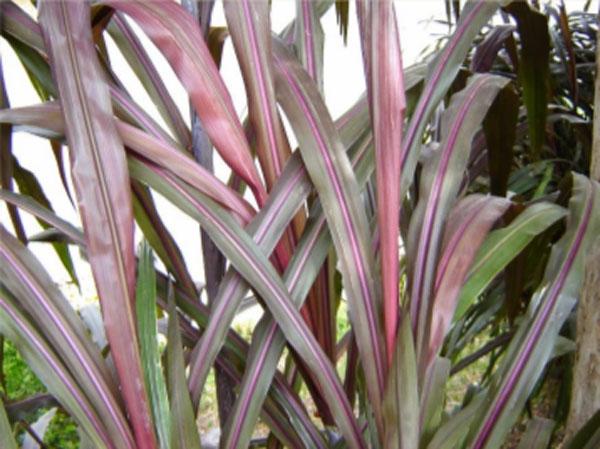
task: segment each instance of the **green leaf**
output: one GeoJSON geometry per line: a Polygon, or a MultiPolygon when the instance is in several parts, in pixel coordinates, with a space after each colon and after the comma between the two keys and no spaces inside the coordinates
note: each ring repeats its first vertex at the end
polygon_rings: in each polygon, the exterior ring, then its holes
{"type": "Polygon", "coordinates": [[[361,449],[365,447],[361,432],[354,418],[336,373],[333,367],[309,330],[300,314],[295,309],[285,286],[271,264],[245,231],[228,215],[210,199],[199,193],[193,194],[159,169],[149,169],[131,160],[130,171],[145,181],[189,215],[196,219],[235,268],[264,300],[269,310],[273,315],[284,332],[288,341],[301,356],[321,386],[324,397],[335,416],[336,421],[342,433],[354,449],[361,449]]]}
{"type": "Polygon", "coordinates": [[[168,311],[169,316],[167,342],[167,374],[169,395],[171,407],[171,418],[170,422],[171,432],[171,449],[201,449],[200,439],[191,400],[187,386],[185,371],[185,365],[178,319],[178,313],[172,298],[169,298],[168,311]]]}
{"type": "Polygon", "coordinates": [[[0,446],[5,449],[18,449],[17,443],[14,437],[12,429],[5,410],[1,394],[0,397],[0,446]]]}
{"type": "Polygon", "coordinates": [[[420,433],[420,405],[418,387],[418,381],[417,362],[409,314],[405,314],[399,327],[392,363],[384,396],[384,421],[386,425],[385,442],[386,449],[410,449],[419,447],[420,433]]]}
{"type": "Polygon", "coordinates": [[[468,279],[462,288],[454,316],[454,320],[460,319],[471,305],[492,281],[534,238],[567,214],[566,210],[550,203],[538,203],[530,206],[521,213],[510,225],[492,232],[488,237],[479,250],[469,274],[468,279]]]}
{"type": "Polygon", "coordinates": [[[161,366],[156,314],[156,282],[152,250],[146,241],[141,242],[138,257],[138,271],[136,293],[136,310],[138,334],[140,345],[140,354],[145,377],[145,383],[151,406],[161,449],[169,449],[171,434],[169,405],[166,385],[161,366]]]}
{"type": "Polygon", "coordinates": [[[478,413],[478,421],[469,434],[467,447],[471,449],[495,449],[501,446],[506,434],[517,419],[551,356],[557,336],[564,322],[575,304],[581,289],[586,251],[591,247],[600,232],[600,184],[581,175],[573,173],[573,184],[567,228],[562,238],[554,245],[541,286],[534,294],[527,313],[520,325],[507,350],[501,365],[492,380],[489,392],[478,413]]]}
{"type": "MultiPolygon", "coordinates": [[[[57,399],[60,403],[78,423],[93,442],[98,449],[108,449],[113,447],[114,442],[77,383],[70,374],[70,370],[64,366],[60,359],[48,345],[36,328],[16,306],[14,297],[0,285],[0,332],[8,338],[15,346],[27,364],[40,380],[57,399]]],[[[120,447],[133,449],[133,445],[120,447]]]]}

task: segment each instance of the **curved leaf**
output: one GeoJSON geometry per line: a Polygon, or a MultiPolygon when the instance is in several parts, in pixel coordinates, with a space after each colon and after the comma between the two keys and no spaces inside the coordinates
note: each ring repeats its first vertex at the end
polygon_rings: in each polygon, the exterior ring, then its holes
{"type": "MultiPolygon", "coordinates": [[[[254,209],[236,192],[226,186],[212,174],[184,153],[155,137],[124,122],[117,120],[115,123],[116,129],[127,148],[148,159],[159,166],[172,170],[176,170],[177,175],[236,214],[242,222],[248,222],[254,215],[254,209]]],[[[0,122],[17,124],[34,133],[59,138],[64,132],[64,122],[61,117],[61,109],[59,105],[53,102],[39,105],[0,111],[0,122]]]]}
{"type": "Polygon", "coordinates": [[[458,203],[447,219],[444,242],[436,271],[435,290],[432,306],[432,314],[429,335],[429,344],[426,365],[430,366],[442,345],[454,313],[461,288],[478,249],[492,226],[502,215],[510,205],[510,201],[499,197],[476,195],[470,195],[458,203]]]}
{"type": "Polygon", "coordinates": [[[213,144],[230,167],[250,186],[260,206],[264,202],[266,194],[254,165],[249,146],[229,95],[212,58],[198,26],[190,14],[179,5],[173,2],[136,2],[113,0],[107,0],[106,4],[132,17],[155,44],[163,53],[189,94],[194,108],[213,144]]]}
{"type": "Polygon", "coordinates": [[[180,112],[168,91],[155,66],[138,38],[122,15],[117,13],[112,18],[107,28],[108,32],[122,53],[126,61],[130,66],[142,84],[164,120],[177,138],[178,142],[185,148],[191,148],[191,137],[190,132],[182,117],[180,112]]]}
{"type": "Polygon", "coordinates": [[[85,396],[67,369],[38,332],[33,324],[16,308],[12,296],[0,286],[0,332],[8,338],[16,347],[27,364],[42,382],[76,421],[99,449],[111,449],[119,446],[114,446],[110,436],[85,396]]]}
{"type": "Polygon", "coordinates": [[[475,74],[465,89],[452,97],[451,102],[442,119],[442,141],[439,149],[425,166],[423,170],[418,204],[411,219],[407,243],[409,259],[414,261],[409,268],[410,294],[410,308],[418,356],[422,364],[427,340],[427,328],[431,313],[435,278],[435,268],[439,254],[444,222],[451,206],[454,202],[467,164],[473,138],[496,95],[507,83],[508,79],[493,75],[475,74]]]}
{"type": "Polygon", "coordinates": [[[493,231],[482,245],[478,252],[467,279],[462,288],[454,316],[455,321],[460,319],[469,307],[499,273],[537,236],[557,221],[566,215],[566,210],[550,203],[538,203],[530,206],[526,209],[507,227],[493,231]]]}
{"type": "MultiPolygon", "coordinates": [[[[259,250],[250,237],[235,221],[221,211],[215,203],[201,194],[192,194],[166,174],[162,173],[160,178],[152,178],[142,165],[131,161],[130,170],[140,177],[144,176],[148,180],[156,181],[152,187],[174,202],[187,214],[199,221],[211,238],[240,274],[251,283],[257,292],[265,301],[270,311],[286,334],[286,338],[303,359],[321,385],[324,397],[335,416],[339,428],[351,447],[355,449],[365,449],[365,444],[334,369],[306,325],[299,313],[295,309],[284,285],[265,255],[259,250]]],[[[153,173],[159,173],[158,169],[153,169],[153,173]]]]}
{"type": "Polygon", "coordinates": [[[345,288],[349,298],[351,319],[356,333],[356,338],[367,380],[367,387],[377,420],[381,430],[381,398],[385,376],[385,355],[382,333],[380,302],[372,271],[375,265],[370,247],[368,222],[365,211],[360,201],[359,189],[351,165],[342,145],[339,135],[313,82],[297,62],[292,59],[279,41],[274,46],[275,52],[276,86],[278,98],[296,134],[306,168],[323,204],[323,211],[333,232],[332,237],[339,260],[345,288]]]}
{"type": "Polygon", "coordinates": [[[0,268],[6,288],[19,300],[19,304],[29,313],[31,320],[46,337],[54,350],[62,359],[67,368],[73,373],[73,377],[84,389],[87,396],[108,429],[115,445],[124,448],[133,446],[133,440],[127,421],[119,403],[116,398],[117,388],[99,350],[90,340],[82,323],[58,288],[31,252],[0,226],[0,257],[3,262],[0,268]]]}
{"type": "MultiPolygon", "coordinates": [[[[453,34],[443,49],[432,63],[425,81],[425,86],[409,122],[402,149],[401,199],[403,198],[412,182],[415,169],[419,157],[422,135],[430,116],[450,87],[464,59],[471,47],[472,42],[482,28],[490,19],[504,1],[470,0],[462,9],[460,19],[453,34]]],[[[417,317],[413,314],[413,320],[417,317]]]]}
{"type": "Polygon", "coordinates": [[[569,207],[569,215],[567,229],[562,238],[554,245],[542,284],[533,297],[527,315],[513,338],[501,365],[493,381],[486,399],[477,413],[481,418],[469,434],[467,447],[474,449],[493,449],[499,447],[505,435],[516,420],[551,355],[555,340],[561,327],[575,303],[581,287],[585,254],[600,234],[600,184],[574,172],[573,177],[573,189],[569,207]]]}

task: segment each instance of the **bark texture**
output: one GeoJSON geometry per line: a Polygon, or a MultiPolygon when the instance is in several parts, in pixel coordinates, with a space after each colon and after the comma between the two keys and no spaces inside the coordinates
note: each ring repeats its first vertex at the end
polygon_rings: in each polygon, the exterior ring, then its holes
{"type": "MultiPolygon", "coordinates": [[[[567,437],[571,436],[589,420],[596,411],[600,409],[600,237],[591,249],[586,260],[586,270],[583,288],[577,315],[577,350],[573,375],[572,397],[567,425],[567,437]]],[[[600,33],[597,40],[596,57],[596,65],[595,98],[592,153],[590,171],[591,178],[600,182],[600,33]]]]}

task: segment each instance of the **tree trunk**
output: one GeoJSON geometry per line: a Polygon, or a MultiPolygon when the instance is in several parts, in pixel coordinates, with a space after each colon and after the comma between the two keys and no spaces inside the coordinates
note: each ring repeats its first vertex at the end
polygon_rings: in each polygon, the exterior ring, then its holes
{"type": "MultiPolygon", "coordinates": [[[[571,436],[587,422],[600,407],[600,239],[598,239],[586,257],[586,268],[583,288],[577,315],[577,350],[573,375],[572,394],[566,432],[567,438],[571,436]]],[[[592,154],[591,158],[590,177],[595,180],[600,182],[600,33],[597,40],[596,57],[595,105],[594,109],[592,154]]]]}

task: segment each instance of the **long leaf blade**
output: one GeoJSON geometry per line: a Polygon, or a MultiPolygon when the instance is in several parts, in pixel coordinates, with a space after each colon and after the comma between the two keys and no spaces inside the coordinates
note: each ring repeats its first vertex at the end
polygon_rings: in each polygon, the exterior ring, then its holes
{"type": "Polygon", "coordinates": [[[136,312],[140,345],[140,353],[143,365],[145,377],[145,383],[149,396],[161,449],[168,449],[171,441],[171,433],[169,407],[166,384],[161,367],[156,314],[156,284],[153,254],[147,242],[143,241],[140,246],[136,292],[136,312]]]}
{"type": "Polygon", "coordinates": [[[381,426],[381,397],[385,376],[385,355],[382,334],[380,302],[372,271],[374,264],[368,241],[369,232],[365,210],[359,200],[359,191],[351,165],[340,141],[338,133],[312,81],[298,63],[291,58],[278,41],[275,47],[276,85],[278,98],[290,120],[299,141],[304,163],[323,204],[323,209],[329,225],[334,231],[332,237],[340,261],[342,273],[351,304],[350,315],[356,330],[357,341],[368,382],[369,395],[373,405],[378,422],[381,426]]]}
{"type": "MultiPolygon", "coordinates": [[[[197,219],[219,248],[241,275],[252,284],[284,331],[289,342],[304,359],[323,389],[323,394],[328,404],[335,413],[336,422],[351,448],[364,449],[365,445],[359,428],[354,418],[336,373],[300,315],[294,308],[284,285],[265,255],[258,249],[246,232],[209,199],[199,194],[192,196],[174,182],[166,175],[162,175],[158,183],[153,185],[159,192],[177,203],[185,213],[197,219]]],[[[145,169],[140,164],[130,164],[130,170],[137,172],[137,176],[142,176],[145,169]]]]}
{"type": "Polygon", "coordinates": [[[249,146],[231,100],[198,27],[191,15],[175,2],[144,2],[110,1],[105,2],[110,6],[132,17],[163,53],[172,66],[184,86],[188,91],[195,110],[216,149],[233,170],[250,186],[260,205],[265,199],[266,195],[253,162],[249,146]]]}
{"type": "Polygon", "coordinates": [[[257,140],[257,153],[269,191],[281,173],[290,152],[277,111],[271,63],[271,41],[268,4],[266,0],[224,1],[224,7],[229,29],[244,78],[248,98],[249,118],[253,125],[257,140]]]}
{"type": "Polygon", "coordinates": [[[399,296],[398,292],[399,278],[399,258],[398,249],[400,202],[400,181],[402,137],[404,114],[406,104],[404,86],[402,58],[399,35],[394,6],[390,0],[382,1],[377,0],[370,3],[369,11],[371,32],[362,39],[370,38],[370,65],[369,88],[371,103],[371,113],[376,159],[377,201],[377,214],[379,230],[385,339],[389,364],[392,360],[398,322],[399,296]]]}
{"type": "Polygon", "coordinates": [[[562,324],[575,303],[581,286],[585,254],[600,233],[600,184],[577,174],[573,174],[573,190],[569,206],[569,222],[565,234],[555,245],[546,268],[545,278],[531,302],[527,317],[522,323],[513,339],[486,400],[479,412],[481,418],[468,437],[468,447],[475,449],[490,449],[499,447],[505,434],[518,416],[551,354],[553,345],[562,324]]]}
{"type": "Polygon", "coordinates": [[[78,203],[88,243],[88,253],[102,305],[107,334],[137,442],[155,448],[156,444],[146,392],[143,387],[143,379],[132,307],[135,284],[135,267],[133,251],[133,217],[125,153],[113,122],[108,90],[102,77],[91,35],[89,6],[81,2],[68,5],[64,2],[44,2],[41,7],[40,20],[52,64],[53,73],[63,108],[72,165],[73,178],[78,198],[78,203]],[[94,86],[93,92],[86,86],[94,86]]]}

